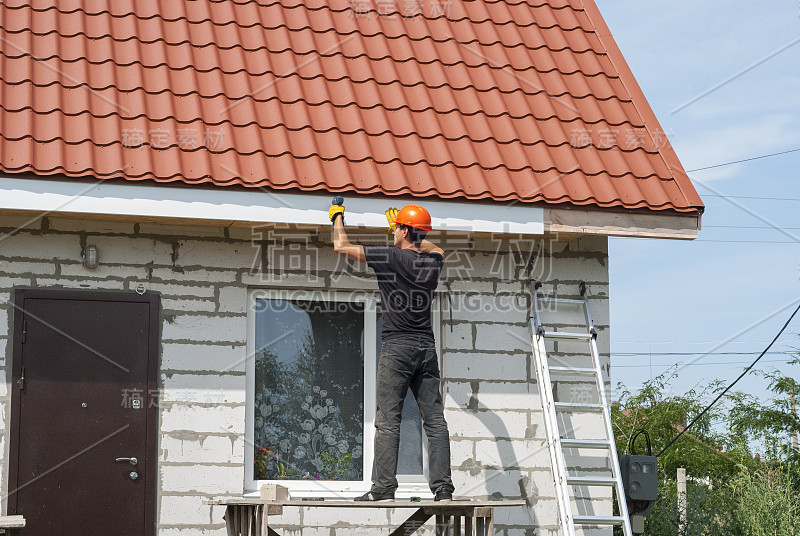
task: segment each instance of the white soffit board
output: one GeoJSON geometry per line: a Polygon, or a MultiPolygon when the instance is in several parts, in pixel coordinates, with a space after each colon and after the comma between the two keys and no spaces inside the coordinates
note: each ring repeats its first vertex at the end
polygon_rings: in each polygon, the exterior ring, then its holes
{"type": "MultiPolygon", "coordinates": [[[[311,193],[304,194],[272,192],[260,189],[250,192],[219,189],[214,190],[186,187],[153,186],[25,179],[0,177],[0,209],[30,211],[45,213],[70,213],[123,216],[139,216],[182,219],[219,220],[226,223],[235,222],[329,225],[328,210],[332,198],[331,194],[311,193]]],[[[418,202],[431,213],[434,229],[473,232],[492,232],[537,235],[544,234],[543,208],[511,203],[490,204],[461,201],[422,201],[418,202]]],[[[410,201],[394,198],[369,198],[345,196],[346,225],[373,228],[388,227],[384,211],[391,206],[399,208],[410,201]]]]}

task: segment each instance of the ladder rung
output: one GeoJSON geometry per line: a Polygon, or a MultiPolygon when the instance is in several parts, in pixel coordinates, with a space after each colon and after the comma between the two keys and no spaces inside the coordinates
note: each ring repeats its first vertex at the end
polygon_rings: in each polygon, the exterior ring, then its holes
{"type": "Polygon", "coordinates": [[[616,484],[616,479],[612,477],[604,477],[568,476],[566,479],[568,485],[583,486],[612,486],[616,484]]]}
{"type": "Polygon", "coordinates": [[[588,377],[596,377],[597,373],[595,369],[591,368],[563,367],[549,367],[550,373],[556,373],[566,375],[570,375],[588,377]]]}
{"type": "Polygon", "coordinates": [[[576,448],[599,449],[606,449],[610,448],[611,444],[608,440],[598,440],[576,439],[561,439],[560,441],[563,448],[576,448]]]}
{"type": "Polygon", "coordinates": [[[550,331],[545,330],[542,335],[547,338],[563,339],[584,340],[588,340],[592,338],[592,334],[588,333],[564,332],[550,331]]]}
{"type": "Polygon", "coordinates": [[[553,303],[577,304],[583,305],[585,303],[583,299],[571,299],[549,298],[540,298],[539,300],[540,302],[553,303]]]}
{"type": "Polygon", "coordinates": [[[568,403],[561,403],[557,402],[553,404],[557,411],[568,412],[602,412],[604,406],[601,404],[568,403]]]}
{"type": "Polygon", "coordinates": [[[574,524],[583,525],[615,525],[619,526],[623,524],[624,518],[620,516],[573,516],[573,520],[574,524]]]}

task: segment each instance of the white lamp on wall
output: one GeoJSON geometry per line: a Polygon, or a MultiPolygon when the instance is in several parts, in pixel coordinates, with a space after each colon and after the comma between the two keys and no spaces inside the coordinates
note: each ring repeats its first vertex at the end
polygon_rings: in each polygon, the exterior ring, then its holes
{"type": "Polygon", "coordinates": [[[83,255],[83,265],[88,269],[92,270],[97,268],[99,264],[99,259],[98,250],[95,245],[87,245],[84,250],[83,255]]]}

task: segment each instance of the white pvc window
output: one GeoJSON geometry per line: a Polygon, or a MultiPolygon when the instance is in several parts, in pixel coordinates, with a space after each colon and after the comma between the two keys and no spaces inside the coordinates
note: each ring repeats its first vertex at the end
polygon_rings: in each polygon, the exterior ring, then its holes
{"type": "MultiPolygon", "coordinates": [[[[245,466],[245,492],[255,492],[264,483],[279,483],[289,488],[293,496],[351,497],[370,488],[373,455],[376,375],[380,344],[380,313],[378,296],[373,294],[326,291],[253,290],[249,293],[246,427],[245,466]]],[[[424,495],[427,491],[427,442],[414,398],[409,394],[405,403],[398,467],[399,495],[424,495]]],[[[438,326],[438,312],[435,306],[434,324],[438,326]]]]}

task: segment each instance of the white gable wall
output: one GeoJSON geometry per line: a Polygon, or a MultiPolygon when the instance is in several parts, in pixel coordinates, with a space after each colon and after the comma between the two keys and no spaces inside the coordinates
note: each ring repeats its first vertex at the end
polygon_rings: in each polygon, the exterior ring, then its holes
{"type": "MultiPolygon", "coordinates": [[[[363,268],[340,273],[344,260],[331,250],[328,233],[313,234],[291,229],[240,230],[55,219],[33,220],[5,216],[0,218],[0,370],[0,453],[8,460],[9,379],[12,359],[9,328],[13,288],[102,289],[131,292],[139,286],[162,295],[162,329],[160,351],[161,416],[159,446],[158,521],[160,536],[225,535],[221,508],[202,504],[206,499],[243,494],[246,402],[247,288],[288,288],[377,289],[372,275],[363,268]],[[90,272],[80,264],[81,243],[98,245],[101,267],[90,272]],[[281,252],[291,251],[299,261],[292,261],[281,252]]],[[[556,534],[557,518],[554,488],[530,346],[525,288],[519,277],[526,262],[534,257],[532,275],[545,281],[544,292],[575,298],[579,281],[586,281],[593,296],[591,303],[604,364],[609,362],[608,277],[607,240],[601,236],[564,242],[512,239],[448,240],[442,245],[449,252],[445,276],[451,283],[454,302],[452,332],[446,298],[442,298],[440,333],[447,420],[451,431],[453,476],[458,497],[528,498],[531,508],[496,509],[496,534],[556,534]]],[[[388,520],[398,523],[411,512],[362,511],[347,515],[353,522],[340,522],[342,515],[327,509],[306,508],[302,512],[290,508],[275,526],[304,527],[302,534],[349,535],[387,527],[388,520]]],[[[587,396],[584,385],[557,385],[560,400],[587,396]]],[[[585,432],[602,433],[602,423],[593,418],[572,421],[585,432]]],[[[560,324],[570,324],[581,318],[570,311],[553,311],[560,324]]],[[[351,241],[385,240],[385,235],[351,233],[351,241]]],[[[3,494],[7,493],[7,460],[0,467],[3,494]]],[[[561,345],[557,355],[567,358],[577,348],[561,345]]],[[[596,506],[598,514],[610,513],[610,500],[596,506]]]]}

